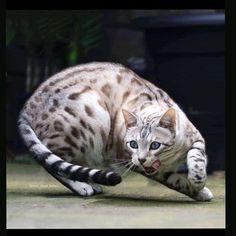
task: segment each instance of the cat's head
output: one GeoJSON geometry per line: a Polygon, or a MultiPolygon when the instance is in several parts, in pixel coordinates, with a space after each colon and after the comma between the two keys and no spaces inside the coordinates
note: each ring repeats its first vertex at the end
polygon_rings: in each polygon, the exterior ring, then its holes
{"type": "Polygon", "coordinates": [[[132,163],[140,170],[144,172],[148,175],[152,175],[156,173],[161,165],[164,164],[168,157],[175,142],[176,126],[176,113],[175,109],[171,108],[166,111],[160,116],[154,116],[157,117],[150,120],[140,118],[137,115],[126,110],[122,110],[124,118],[126,128],[126,132],[124,140],[126,147],[126,149],[130,154],[132,158],[132,163]]]}

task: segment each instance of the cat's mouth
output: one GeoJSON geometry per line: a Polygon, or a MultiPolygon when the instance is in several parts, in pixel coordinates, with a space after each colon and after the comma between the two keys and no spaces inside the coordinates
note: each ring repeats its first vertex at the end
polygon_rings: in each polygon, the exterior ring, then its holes
{"type": "Polygon", "coordinates": [[[156,173],[161,165],[161,164],[160,160],[155,160],[150,167],[144,167],[145,173],[148,175],[152,175],[156,173]]]}
{"type": "Polygon", "coordinates": [[[146,167],[145,169],[145,173],[148,175],[152,175],[156,173],[158,171],[156,170],[151,167],[146,167]]]}

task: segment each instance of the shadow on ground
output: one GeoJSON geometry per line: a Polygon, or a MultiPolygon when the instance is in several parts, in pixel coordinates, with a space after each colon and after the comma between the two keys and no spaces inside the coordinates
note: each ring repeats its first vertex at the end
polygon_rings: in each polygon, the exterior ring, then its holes
{"type": "Polygon", "coordinates": [[[212,191],[215,197],[213,201],[203,203],[197,202],[186,196],[147,179],[140,175],[132,174],[125,179],[122,183],[114,187],[103,187],[104,193],[89,197],[82,198],[72,193],[44,171],[42,168],[36,165],[8,164],[7,169],[7,228],[225,228],[225,179],[209,177],[207,185],[212,191]]]}

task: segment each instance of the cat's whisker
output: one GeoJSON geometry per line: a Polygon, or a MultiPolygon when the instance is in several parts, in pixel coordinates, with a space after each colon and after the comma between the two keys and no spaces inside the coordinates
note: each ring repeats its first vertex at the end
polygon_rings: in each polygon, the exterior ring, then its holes
{"type": "Polygon", "coordinates": [[[136,166],[137,165],[133,165],[133,168],[132,166],[131,171],[135,170],[136,166]]]}
{"type": "Polygon", "coordinates": [[[132,165],[122,174],[122,178],[123,176],[124,178],[131,169],[134,165],[133,162],[132,165]]]}
{"type": "Polygon", "coordinates": [[[113,164],[114,168],[116,171],[117,172],[122,172],[128,169],[126,168],[132,163],[130,160],[129,162],[120,166],[115,166],[115,164],[113,164]]]}
{"type": "Polygon", "coordinates": [[[113,164],[120,165],[130,162],[129,160],[125,160],[127,161],[118,162],[110,163],[113,164]]]}
{"type": "Polygon", "coordinates": [[[140,167],[145,173],[145,168],[141,165],[139,165],[139,169],[140,167]]]}
{"type": "Polygon", "coordinates": [[[113,163],[109,164],[112,166],[116,166],[120,167],[125,166],[129,163],[131,162],[129,161],[125,161],[127,162],[117,163],[113,163]]]}
{"type": "Polygon", "coordinates": [[[123,166],[126,166],[132,163],[132,161],[129,161],[128,163],[123,166]]]}
{"type": "Polygon", "coordinates": [[[123,177],[127,176],[130,172],[132,168],[134,165],[135,164],[131,165],[132,166],[127,169],[127,171],[121,176],[123,177]]]}
{"type": "MultiPolygon", "coordinates": [[[[132,162],[133,161],[128,161],[130,162],[124,163],[121,165],[118,166],[121,168],[125,168],[126,169],[132,162]]],[[[115,165],[117,164],[112,164],[115,165]]]]}
{"type": "Polygon", "coordinates": [[[130,159],[107,159],[109,162],[114,163],[119,163],[126,162],[130,161],[130,159]]]}
{"type": "Polygon", "coordinates": [[[113,165],[113,170],[114,168],[117,172],[118,171],[126,169],[127,168],[123,165],[121,166],[117,166],[113,165]]]}
{"type": "Polygon", "coordinates": [[[109,166],[113,166],[111,167],[118,169],[126,169],[126,168],[130,163],[131,162],[126,162],[124,163],[118,164],[114,163],[109,166]]]}

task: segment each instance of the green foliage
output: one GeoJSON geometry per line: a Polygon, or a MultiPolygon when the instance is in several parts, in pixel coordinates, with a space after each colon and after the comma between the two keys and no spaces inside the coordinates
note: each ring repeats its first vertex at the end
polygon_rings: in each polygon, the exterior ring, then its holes
{"type": "Polygon", "coordinates": [[[78,49],[77,45],[73,42],[70,44],[68,56],[68,61],[69,61],[71,65],[75,65],[78,60],[78,49]]]}
{"type": "Polygon", "coordinates": [[[8,46],[17,35],[23,38],[26,46],[30,49],[39,45],[42,45],[45,50],[49,47],[53,47],[54,44],[58,42],[64,42],[68,47],[69,52],[68,59],[70,60],[70,64],[75,64],[79,56],[80,57],[85,57],[89,51],[98,46],[101,38],[102,15],[101,11],[93,10],[75,10],[71,11],[51,10],[7,10],[6,27],[6,45],[8,46]]]}

